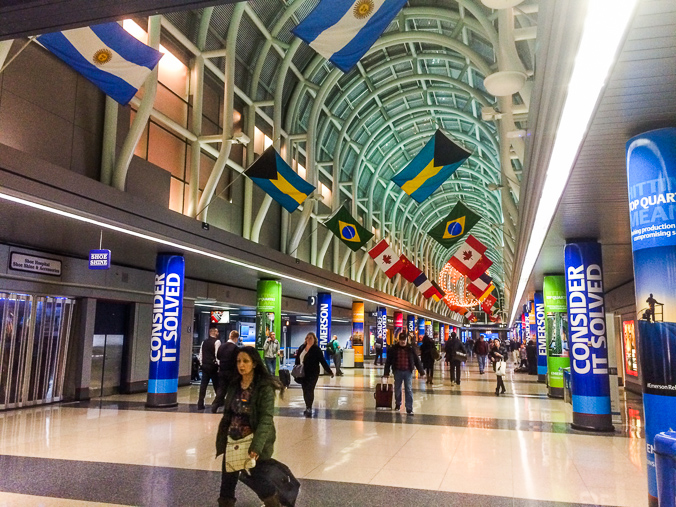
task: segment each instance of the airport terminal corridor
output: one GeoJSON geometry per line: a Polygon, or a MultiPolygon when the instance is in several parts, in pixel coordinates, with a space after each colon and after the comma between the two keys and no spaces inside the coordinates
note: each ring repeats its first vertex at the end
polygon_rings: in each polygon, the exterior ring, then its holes
{"type": "MultiPolygon", "coordinates": [[[[436,369],[433,386],[418,378],[413,381],[414,413],[376,410],[372,393],[384,370],[367,363],[364,369],[344,369],[344,377],[320,376],[312,419],[304,417],[301,388],[294,382],[276,406],[277,438],[274,457],[288,465],[301,483],[298,506],[405,506],[552,506],[594,505],[635,507],[647,505],[646,462],[640,397],[622,392],[623,424],[612,434],[583,434],[571,429],[571,407],[562,400],[547,398],[545,386],[527,374],[515,373],[510,362],[506,382],[507,394],[495,397],[495,375],[490,371],[480,376],[475,358],[463,366],[460,386],[450,384],[448,368],[436,369]]],[[[9,412],[0,414],[0,506],[118,505],[195,506],[216,504],[222,459],[215,459],[214,440],[221,414],[196,410],[198,385],[179,388],[179,407],[165,410],[145,409],[145,395],[119,395],[9,412]],[[49,475],[53,481],[40,480],[49,475]]],[[[241,482],[238,486],[238,506],[259,506],[262,502],[241,482]]],[[[210,387],[207,403],[214,397],[210,387]]]]}

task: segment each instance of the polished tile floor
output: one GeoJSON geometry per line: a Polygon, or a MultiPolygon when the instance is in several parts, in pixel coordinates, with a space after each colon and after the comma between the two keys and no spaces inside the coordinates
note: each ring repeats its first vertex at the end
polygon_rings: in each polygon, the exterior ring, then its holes
{"type": "MultiPolygon", "coordinates": [[[[461,386],[450,386],[447,370],[437,371],[433,386],[414,379],[414,416],[374,409],[373,391],[383,367],[368,366],[362,370],[345,369],[344,377],[319,377],[313,419],[301,417],[304,406],[300,388],[294,385],[278,403],[276,458],[286,463],[302,483],[298,506],[351,505],[461,505],[465,506],[602,505],[639,507],[647,504],[646,468],[640,399],[621,391],[624,422],[613,435],[586,435],[571,429],[571,407],[561,400],[548,399],[544,386],[528,375],[508,372],[506,396],[494,396],[495,377],[491,372],[480,376],[475,362],[464,368],[461,386]]],[[[214,458],[214,439],[220,415],[196,411],[197,385],[179,389],[179,408],[161,411],[144,409],[145,395],[121,396],[0,413],[0,506],[125,505],[215,505],[219,481],[220,461],[214,458]]],[[[238,487],[239,506],[261,505],[254,495],[242,485],[238,487]]]]}

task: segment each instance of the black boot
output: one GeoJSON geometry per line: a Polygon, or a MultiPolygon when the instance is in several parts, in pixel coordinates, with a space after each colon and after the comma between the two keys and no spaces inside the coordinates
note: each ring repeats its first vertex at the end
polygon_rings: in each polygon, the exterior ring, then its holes
{"type": "Polygon", "coordinates": [[[276,493],[272,496],[261,500],[264,502],[264,507],[281,507],[281,504],[277,493],[276,493]]]}
{"type": "Polygon", "coordinates": [[[221,497],[219,498],[218,499],[218,506],[221,507],[234,507],[236,502],[236,499],[232,498],[225,498],[221,497]]]}

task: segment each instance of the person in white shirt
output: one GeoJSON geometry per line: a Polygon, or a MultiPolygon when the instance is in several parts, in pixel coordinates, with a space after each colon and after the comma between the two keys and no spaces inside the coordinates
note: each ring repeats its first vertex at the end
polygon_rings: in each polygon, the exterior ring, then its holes
{"type": "Polygon", "coordinates": [[[219,331],[216,325],[211,325],[209,331],[209,336],[202,344],[200,348],[199,359],[201,367],[202,375],[197,405],[197,410],[205,410],[204,400],[209,382],[211,381],[215,392],[218,393],[218,369],[217,352],[221,343],[218,338],[219,331]]]}

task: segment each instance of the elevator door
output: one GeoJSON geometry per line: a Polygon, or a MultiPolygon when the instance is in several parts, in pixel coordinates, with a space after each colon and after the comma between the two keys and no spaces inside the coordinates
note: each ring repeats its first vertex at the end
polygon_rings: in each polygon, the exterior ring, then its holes
{"type": "Polygon", "coordinates": [[[90,396],[105,396],[119,393],[123,375],[124,353],[125,338],[128,327],[129,305],[121,303],[98,301],[97,304],[92,356],[90,391],[90,396]]]}
{"type": "Polygon", "coordinates": [[[70,333],[74,301],[64,298],[6,293],[0,293],[0,410],[5,409],[59,401],[62,396],[66,362],[66,355],[70,333]]]}

